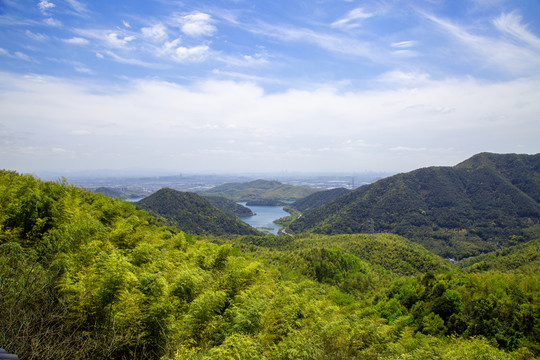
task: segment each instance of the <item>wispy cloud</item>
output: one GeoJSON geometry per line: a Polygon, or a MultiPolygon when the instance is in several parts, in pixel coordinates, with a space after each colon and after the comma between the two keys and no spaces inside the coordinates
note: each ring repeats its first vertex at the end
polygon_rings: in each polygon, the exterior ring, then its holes
{"type": "Polygon", "coordinates": [[[508,14],[503,13],[497,18],[493,20],[494,25],[502,32],[512,36],[513,38],[529,45],[536,48],[540,49],[540,38],[539,38],[528,30],[526,25],[522,24],[522,17],[514,12],[506,13],[508,14]]]}
{"type": "Polygon", "coordinates": [[[332,27],[341,28],[353,28],[361,26],[361,21],[370,18],[375,14],[367,12],[362,8],[355,8],[349,12],[346,16],[336,21],[331,24],[332,27]]]}
{"type": "Polygon", "coordinates": [[[90,12],[87,8],[86,4],[76,0],[64,0],[67,2],[77,15],[81,16],[85,16],[89,14],[90,12]]]}
{"type": "Polygon", "coordinates": [[[48,15],[48,11],[56,6],[55,4],[50,2],[46,0],[43,0],[38,3],[38,6],[43,15],[48,15]]]}
{"type": "Polygon", "coordinates": [[[98,58],[105,59],[105,58],[104,54],[108,55],[111,59],[117,62],[127,64],[145,67],[150,68],[157,68],[162,67],[159,65],[154,63],[150,63],[137,58],[130,58],[121,56],[110,50],[106,50],[102,52],[104,53],[99,52],[95,53],[98,58]]]}
{"type": "MultiPolygon", "coordinates": [[[[540,67],[540,54],[539,39],[527,30],[525,26],[521,24],[521,18],[513,14],[503,14],[493,22],[498,29],[522,41],[520,44],[506,38],[498,38],[474,34],[459,26],[447,20],[442,19],[430,14],[423,13],[424,16],[435,24],[449,36],[460,41],[464,45],[469,49],[462,55],[467,59],[461,59],[470,61],[470,54],[476,54],[478,66],[484,67],[488,64],[495,67],[498,71],[502,70],[513,75],[529,74],[537,72],[540,67]]],[[[454,52],[459,55],[459,50],[454,52]]],[[[454,59],[458,61],[458,56],[454,59]]]]}
{"type": "Polygon", "coordinates": [[[263,23],[258,24],[260,25],[250,27],[249,31],[266,36],[271,37],[290,42],[302,42],[312,44],[331,52],[343,54],[363,57],[371,59],[381,59],[381,53],[371,43],[362,41],[342,35],[338,35],[324,32],[318,32],[308,28],[274,25],[263,23]]]}
{"type": "Polygon", "coordinates": [[[418,42],[413,40],[410,40],[408,41],[394,42],[390,44],[392,46],[390,47],[399,48],[409,48],[417,45],[418,42]]]}
{"type": "Polygon", "coordinates": [[[15,59],[17,59],[27,61],[33,61],[31,57],[21,52],[17,51],[11,53],[8,51],[2,48],[0,48],[0,55],[15,59]]]}
{"type": "Polygon", "coordinates": [[[62,40],[66,43],[76,45],[86,45],[90,42],[88,40],[80,37],[75,37],[71,38],[62,40]]]}
{"type": "Polygon", "coordinates": [[[36,41],[42,42],[48,40],[49,38],[47,35],[39,33],[33,33],[32,31],[28,30],[26,30],[25,33],[28,37],[36,41]]]}

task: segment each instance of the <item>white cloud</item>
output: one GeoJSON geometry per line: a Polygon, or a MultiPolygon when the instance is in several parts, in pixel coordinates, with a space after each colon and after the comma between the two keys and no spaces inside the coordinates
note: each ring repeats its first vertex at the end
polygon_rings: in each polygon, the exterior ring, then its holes
{"type": "Polygon", "coordinates": [[[61,27],[62,25],[61,21],[58,20],[51,17],[48,18],[43,21],[47,24],[47,25],[55,27],[61,27]]]}
{"type": "Polygon", "coordinates": [[[361,26],[361,21],[371,17],[375,14],[366,12],[363,8],[357,8],[352,10],[344,17],[336,21],[331,24],[332,27],[343,28],[352,28],[361,26]]]}
{"type": "Polygon", "coordinates": [[[86,74],[91,74],[92,72],[93,71],[85,67],[76,66],[74,69],[78,72],[86,74]]]}
{"type": "Polygon", "coordinates": [[[47,35],[39,33],[34,33],[29,30],[26,30],[25,33],[27,36],[36,41],[38,41],[42,42],[48,40],[49,38],[47,35]]]}
{"type": "Polygon", "coordinates": [[[127,21],[123,20],[122,21],[122,22],[124,26],[124,27],[129,28],[131,28],[131,26],[127,21]]]}
{"type": "Polygon", "coordinates": [[[192,14],[186,15],[180,18],[181,28],[182,32],[190,36],[211,36],[217,31],[216,27],[212,24],[212,20],[210,15],[205,13],[197,12],[192,14]]]}
{"type": "Polygon", "coordinates": [[[413,147],[401,146],[397,146],[389,149],[391,151],[405,151],[414,152],[423,151],[427,151],[428,149],[424,147],[415,148],[413,147]]]}
{"type": "Polygon", "coordinates": [[[48,10],[54,8],[55,6],[55,4],[50,2],[46,0],[43,0],[38,3],[38,6],[40,10],[43,14],[47,14],[48,10]]]}
{"type": "Polygon", "coordinates": [[[89,43],[90,42],[86,39],[79,37],[75,37],[68,39],[64,39],[63,41],[69,44],[78,45],[85,45],[89,43]]]}
{"type": "Polygon", "coordinates": [[[521,41],[529,45],[540,49],[540,38],[535,35],[528,30],[526,26],[522,24],[522,17],[514,12],[506,14],[504,13],[493,21],[494,25],[502,32],[510,35],[516,39],[521,41]]]}
{"type": "Polygon", "coordinates": [[[429,74],[425,73],[411,72],[405,72],[397,70],[393,70],[382,74],[377,77],[377,81],[387,84],[390,86],[407,87],[415,87],[421,85],[425,85],[429,84],[430,78],[429,74]]]}
{"type": "Polygon", "coordinates": [[[77,15],[81,16],[85,15],[89,13],[89,11],[84,3],[81,2],[76,0],[65,0],[71,7],[76,13],[77,15]]]}
{"type": "Polygon", "coordinates": [[[210,50],[208,46],[204,45],[198,45],[200,46],[189,47],[191,48],[181,46],[175,49],[175,59],[180,62],[200,62],[206,60],[209,54],[210,50]]]}
{"type": "Polygon", "coordinates": [[[320,47],[328,51],[343,54],[363,57],[377,61],[382,61],[385,57],[382,53],[375,48],[372,44],[353,38],[320,32],[305,28],[290,27],[284,26],[278,26],[270,24],[260,24],[257,26],[251,27],[249,31],[271,37],[290,42],[302,42],[312,44],[320,47]]]}
{"type": "Polygon", "coordinates": [[[15,53],[14,51],[14,57],[18,58],[19,59],[27,61],[31,61],[31,58],[27,55],[21,52],[16,51],[15,53]]]}
{"type": "Polygon", "coordinates": [[[168,167],[172,165],[185,171],[273,171],[280,170],[315,171],[408,170],[427,165],[454,164],[477,152],[484,151],[538,153],[540,81],[522,80],[494,83],[479,82],[469,78],[419,82],[413,86],[399,82],[387,89],[341,93],[328,87],[268,94],[257,84],[231,81],[204,81],[190,86],[158,81],[139,80],[117,87],[89,85],[57,78],[29,76],[0,73],[0,114],[7,134],[27,132],[16,147],[0,145],[0,153],[7,153],[2,166],[18,168],[34,164],[43,168],[168,167]],[[47,149],[55,147],[71,150],[58,154],[54,161],[43,154],[25,155],[24,149],[38,145],[47,149]],[[141,145],[134,149],[133,142],[141,145]]]}
{"type": "Polygon", "coordinates": [[[136,38],[133,36],[119,36],[116,32],[112,32],[107,34],[106,39],[107,43],[111,46],[114,47],[121,48],[127,45],[129,42],[134,40],[136,38]]]}
{"type": "Polygon", "coordinates": [[[476,63],[481,67],[492,66],[498,71],[503,71],[514,76],[519,76],[535,74],[540,67],[540,47],[538,47],[539,39],[527,30],[521,23],[521,18],[513,14],[509,14],[503,15],[494,21],[494,25],[500,30],[507,34],[509,34],[525,43],[518,44],[505,38],[498,38],[474,34],[461,27],[446,20],[441,19],[429,14],[422,14],[445,31],[447,35],[460,41],[463,45],[467,47],[467,51],[453,51],[456,55],[453,60],[470,62],[476,54],[476,63]]]}
{"type": "Polygon", "coordinates": [[[17,59],[27,61],[34,61],[29,56],[21,52],[17,51],[16,51],[13,53],[11,53],[5,49],[1,48],[0,49],[0,55],[15,59],[17,59]]]}
{"type": "Polygon", "coordinates": [[[404,41],[391,43],[392,48],[393,47],[400,48],[408,48],[417,45],[417,41],[410,40],[408,41],[404,41]]]}
{"type": "MultiPolygon", "coordinates": [[[[130,58],[121,56],[109,50],[102,52],[107,55],[113,60],[117,62],[127,64],[134,65],[151,68],[154,68],[159,67],[155,64],[149,63],[144,61],[137,58],[130,58]]],[[[105,56],[101,53],[96,53],[97,58],[105,59],[105,56]]]]}
{"type": "Polygon", "coordinates": [[[153,41],[160,42],[165,40],[168,38],[167,31],[166,27],[161,23],[156,24],[150,27],[145,27],[141,29],[141,30],[143,37],[144,37],[153,41]]]}

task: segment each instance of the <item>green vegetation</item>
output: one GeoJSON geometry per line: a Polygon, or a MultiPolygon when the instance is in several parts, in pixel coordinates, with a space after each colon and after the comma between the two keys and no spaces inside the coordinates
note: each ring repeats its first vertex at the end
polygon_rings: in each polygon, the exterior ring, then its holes
{"type": "Polygon", "coordinates": [[[500,250],[462,260],[459,264],[461,268],[467,271],[471,271],[504,270],[514,270],[527,268],[540,269],[540,240],[536,239],[529,242],[500,250]]]}
{"type": "Polygon", "coordinates": [[[507,247],[514,244],[531,240],[540,236],[540,155],[498,155],[485,153],[476,156],[454,167],[430,167],[403,174],[399,174],[362,187],[303,215],[290,225],[288,231],[295,233],[311,232],[323,234],[358,233],[370,232],[370,225],[372,220],[376,231],[396,233],[421,244],[429,250],[444,257],[460,259],[507,247]]]}
{"type": "Polygon", "coordinates": [[[311,188],[306,186],[295,186],[281,183],[277,181],[256,180],[251,182],[241,183],[231,183],[218,186],[209,190],[204,191],[202,194],[207,195],[219,195],[235,201],[268,200],[295,200],[303,198],[320,190],[311,188]]]}
{"type": "MultiPolygon", "coordinates": [[[[285,211],[289,212],[290,215],[276,220],[273,222],[284,227],[287,227],[293,223],[293,221],[302,216],[302,213],[308,212],[314,210],[331,201],[352,191],[344,188],[337,188],[335,189],[320,191],[298,200],[291,204],[284,207],[285,211]]],[[[281,232],[287,233],[286,228],[281,232]]]]}
{"type": "Polygon", "coordinates": [[[326,190],[315,193],[304,198],[298,200],[288,207],[294,209],[302,213],[312,211],[341,196],[349,193],[352,191],[344,188],[337,188],[335,189],[326,190]]]}
{"type": "Polygon", "coordinates": [[[223,197],[219,196],[205,196],[205,198],[211,201],[215,205],[222,210],[239,217],[255,215],[252,210],[245,206],[240,205],[233,201],[223,197]]]}
{"type": "Polygon", "coordinates": [[[328,236],[315,234],[288,236],[229,235],[225,237],[194,237],[163,223],[130,203],[85,191],[62,182],[42,182],[30,176],[2,170],[0,174],[0,336],[0,345],[23,359],[314,359],[501,359],[526,360],[540,357],[540,281],[536,257],[538,241],[513,247],[497,257],[514,260],[477,259],[490,267],[468,264],[464,271],[402,237],[390,234],[328,236]],[[518,258],[522,266],[512,265],[518,258]]]}
{"type": "Polygon", "coordinates": [[[188,233],[201,235],[250,234],[260,234],[257,230],[243,222],[235,216],[218,208],[209,200],[204,197],[194,193],[177,191],[172,189],[164,188],[151,195],[143,199],[136,203],[137,207],[147,211],[156,216],[161,217],[169,224],[177,227],[188,233]]]}
{"type": "Polygon", "coordinates": [[[142,198],[148,196],[148,193],[144,192],[121,190],[116,189],[107,187],[100,187],[96,189],[95,188],[94,192],[103,194],[109,197],[123,199],[138,198],[142,198]]]}

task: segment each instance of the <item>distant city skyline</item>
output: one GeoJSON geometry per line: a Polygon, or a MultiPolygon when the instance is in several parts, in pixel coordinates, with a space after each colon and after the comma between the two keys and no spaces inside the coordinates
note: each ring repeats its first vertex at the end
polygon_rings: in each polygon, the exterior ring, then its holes
{"type": "Polygon", "coordinates": [[[452,166],[479,152],[534,154],[540,152],[540,9],[539,1],[469,0],[358,1],[354,0],[280,1],[269,2],[205,0],[195,2],[161,1],[3,0],[0,4],[0,167],[21,172],[48,172],[69,173],[86,170],[109,169],[113,171],[176,173],[273,173],[277,172],[346,173],[369,171],[395,173],[433,165],[452,166]]]}

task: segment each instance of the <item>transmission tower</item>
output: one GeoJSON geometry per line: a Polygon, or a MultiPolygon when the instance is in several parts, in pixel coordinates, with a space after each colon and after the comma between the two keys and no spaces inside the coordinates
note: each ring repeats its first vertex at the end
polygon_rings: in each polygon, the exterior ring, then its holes
{"type": "Polygon", "coordinates": [[[369,227],[369,231],[371,235],[371,237],[373,240],[375,236],[374,235],[374,222],[373,218],[369,218],[368,221],[369,227]]]}

